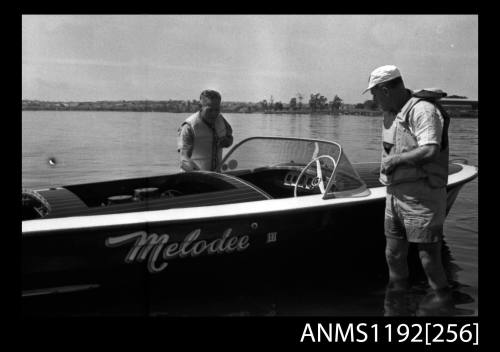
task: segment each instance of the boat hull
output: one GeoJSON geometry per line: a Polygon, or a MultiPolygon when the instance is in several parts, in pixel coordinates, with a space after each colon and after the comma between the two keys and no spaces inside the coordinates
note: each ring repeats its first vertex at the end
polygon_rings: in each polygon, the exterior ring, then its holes
{"type": "MultiPolygon", "coordinates": [[[[252,285],[273,282],[277,284],[287,276],[310,275],[311,270],[319,273],[326,262],[331,269],[339,262],[351,269],[342,274],[351,275],[357,261],[355,256],[344,257],[345,250],[361,240],[376,253],[383,254],[383,233],[374,233],[373,228],[383,228],[383,202],[374,202],[368,206],[362,205],[337,209],[312,210],[285,214],[217,219],[195,223],[141,225],[133,227],[107,229],[45,235],[35,235],[23,241],[23,308],[32,313],[34,308],[65,314],[64,310],[34,303],[51,296],[58,296],[57,305],[62,304],[61,296],[82,300],[82,296],[93,300],[95,313],[107,307],[117,307],[116,302],[112,305],[106,304],[105,297],[113,296],[112,292],[128,292],[131,307],[141,306],[141,302],[147,301],[151,304],[160,304],[165,296],[176,290],[181,292],[190,287],[205,287],[215,277],[222,273],[227,279],[226,283],[252,285]],[[132,241],[120,242],[124,237],[138,234],[132,241]],[[168,241],[158,241],[164,235],[168,235],[168,241]],[[64,293],[63,288],[75,290],[64,293]],[[148,287],[148,293],[144,292],[144,287],[148,287]]],[[[381,266],[384,256],[379,256],[381,266]]]]}
{"type": "MultiPolygon", "coordinates": [[[[162,314],[169,311],[170,297],[219,289],[226,291],[242,288],[242,292],[250,289],[294,285],[307,279],[307,285],[329,285],[351,278],[386,282],[384,223],[385,187],[373,187],[369,197],[354,198],[346,200],[323,200],[317,196],[249,202],[208,207],[164,210],[124,214],[74,217],[23,222],[22,261],[22,312],[26,315],[82,314],[141,315],[162,314]]],[[[448,212],[452,206],[461,187],[472,178],[468,176],[452,182],[448,187],[448,212]]]]}

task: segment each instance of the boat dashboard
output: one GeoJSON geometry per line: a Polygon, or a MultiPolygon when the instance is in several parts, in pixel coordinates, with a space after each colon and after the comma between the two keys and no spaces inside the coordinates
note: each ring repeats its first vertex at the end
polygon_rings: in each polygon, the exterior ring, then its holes
{"type": "MultiPolygon", "coordinates": [[[[294,196],[294,189],[297,184],[297,195],[300,196],[317,194],[321,194],[318,184],[318,179],[316,174],[312,172],[307,172],[298,180],[302,168],[298,167],[281,167],[266,167],[250,170],[239,170],[235,172],[229,172],[227,173],[258,187],[268,194],[273,198],[285,198],[294,196]]],[[[327,178],[323,176],[323,182],[328,182],[327,178]]]]}

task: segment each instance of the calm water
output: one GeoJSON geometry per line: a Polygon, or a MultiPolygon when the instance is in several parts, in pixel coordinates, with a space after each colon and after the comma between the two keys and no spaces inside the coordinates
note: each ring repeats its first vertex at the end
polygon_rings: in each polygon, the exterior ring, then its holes
{"type": "MultiPolygon", "coordinates": [[[[22,111],[22,187],[36,188],[170,173],[178,170],[176,143],[177,128],[188,114],[119,112],[22,111]],[[55,164],[51,165],[49,159],[55,160],[55,164]]],[[[351,162],[378,161],[380,156],[381,117],[342,116],[276,115],[252,114],[224,114],[234,129],[235,143],[250,136],[263,135],[314,138],[336,140],[341,143],[351,162]]],[[[207,314],[242,315],[383,315],[384,306],[384,286],[358,284],[354,287],[348,288],[344,291],[325,294],[316,292],[308,293],[301,297],[283,297],[276,299],[265,297],[239,297],[236,303],[225,302],[207,314]]],[[[478,315],[478,178],[464,186],[445,224],[445,237],[453,259],[459,291],[473,298],[472,302],[458,305],[446,315],[478,315]]],[[[478,165],[478,121],[474,119],[453,119],[450,126],[450,158],[463,158],[473,165],[478,165]]]]}

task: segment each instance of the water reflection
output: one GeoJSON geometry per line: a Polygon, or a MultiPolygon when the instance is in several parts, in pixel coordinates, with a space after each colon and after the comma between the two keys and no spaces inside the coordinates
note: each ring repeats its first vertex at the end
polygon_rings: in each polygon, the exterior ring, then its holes
{"type": "Polygon", "coordinates": [[[402,288],[400,287],[396,288],[387,286],[384,301],[384,316],[449,316],[470,315],[474,314],[474,310],[462,308],[457,306],[474,302],[472,296],[453,288],[444,290],[437,291],[429,289],[425,291],[418,287],[402,288]]]}
{"type": "Polygon", "coordinates": [[[418,252],[414,246],[410,246],[409,251],[410,280],[407,282],[403,282],[388,284],[385,289],[384,304],[384,316],[447,316],[472,315],[476,313],[475,310],[456,306],[463,304],[467,304],[475,302],[474,297],[460,290],[468,288],[467,285],[461,284],[457,281],[459,277],[458,273],[463,269],[457,265],[453,254],[447,241],[443,241],[442,248],[442,261],[446,276],[448,280],[449,289],[437,291],[431,289],[428,284],[424,273],[418,258],[418,252]]]}

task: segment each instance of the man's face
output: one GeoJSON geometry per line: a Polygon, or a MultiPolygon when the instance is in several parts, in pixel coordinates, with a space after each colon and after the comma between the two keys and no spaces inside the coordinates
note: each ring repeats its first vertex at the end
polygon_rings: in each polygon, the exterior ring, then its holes
{"type": "Polygon", "coordinates": [[[384,87],[374,86],[370,91],[373,97],[373,100],[380,106],[382,110],[387,111],[391,110],[390,99],[390,94],[388,88],[384,87]]]}
{"type": "Polygon", "coordinates": [[[201,102],[202,107],[201,108],[200,114],[202,118],[210,122],[216,121],[215,120],[220,113],[220,103],[217,99],[213,99],[203,98],[201,102]]]}

